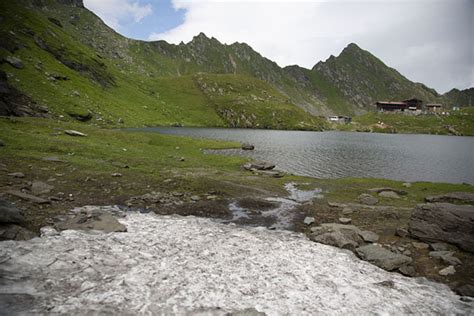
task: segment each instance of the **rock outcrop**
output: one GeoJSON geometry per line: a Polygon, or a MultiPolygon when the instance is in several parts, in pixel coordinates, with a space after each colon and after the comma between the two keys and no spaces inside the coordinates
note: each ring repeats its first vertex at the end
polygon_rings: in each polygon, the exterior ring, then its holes
{"type": "Polygon", "coordinates": [[[409,230],[412,236],[427,241],[436,242],[438,241],[452,243],[467,251],[474,252],[474,206],[468,205],[457,205],[446,203],[429,203],[427,204],[421,204],[416,207],[413,212],[409,224],[409,230]]]}
{"type": "Polygon", "coordinates": [[[357,255],[362,259],[366,261],[370,262],[379,267],[383,269],[388,271],[392,271],[397,269],[412,262],[411,258],[407,256],[395,253],[378,245],[368,245],[357,248],[356,251],[357,255]]]}

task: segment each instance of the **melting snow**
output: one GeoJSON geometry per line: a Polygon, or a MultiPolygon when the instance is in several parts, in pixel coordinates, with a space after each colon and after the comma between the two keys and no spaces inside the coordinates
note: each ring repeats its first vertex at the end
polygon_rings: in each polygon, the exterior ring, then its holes
{"type": "Polygon", "coordinates": [[[0,307],[6,314],[11,305],[5,305],[5,299],[16,299],[30,302],[27,312],[80,314],[93,313],[132,314],[181,314],[205,310],[212,311],[211,316],[252,307],[269,315],[286,314],[298,315],[321,314],[445,314],[468,313],[474,308],[473,303],[464,303],[446,286],[421,279],[409,278],[382,270],[368,263],[358,260],[352,253],[310,241],[300,234],[283,231],[270,231],[266,229],[221,224],[205,218],[169,216],[151,214],[129,213],[121,222],[127,226],[129,232],[108,234],[65,231],[57,236],[38,238],[28,241],[6,241],[0,243],[0,266],[3,278],[0,288],[0,307]],[[376,283],[392,280],[394,286],[388,286],[376,283]],[[33,297],[29,301],[23,297],[33,297]]]}

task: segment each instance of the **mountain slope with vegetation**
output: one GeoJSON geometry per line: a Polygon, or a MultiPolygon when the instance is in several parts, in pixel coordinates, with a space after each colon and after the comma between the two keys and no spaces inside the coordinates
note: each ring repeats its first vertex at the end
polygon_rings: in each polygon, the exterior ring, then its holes
{"type": "MultiPolygon", "coordinates": [[[[0,56],[1,83],[10,93],[1,93],[3,113],[47,115],[64,119],[90,120],[101,125],[143,126],[162,125],[214,126],[321,130],[329,127],[321,115],[358,115],[373,111],[376,99],[399,100],[417,96],[425,101],[441,103],[449,98],[421,84],[410,81],[368,52],[353,44],[346,47],[340,55],[318,63],[311,69],[296,66],[280,67],[274,62],[262,56],[245,43],[224,44],[201,33],[188,43],[170,44],[164,41],[146,42],[125,38],[107,26],[94,14],[85,8],[81,0],[23,0],[12,3],[1,3],[0,56]],[[13,99],[11,91],[19,92],[13,99]]],[[[449,100],[455,98],[453,91],[449,100]]]]}

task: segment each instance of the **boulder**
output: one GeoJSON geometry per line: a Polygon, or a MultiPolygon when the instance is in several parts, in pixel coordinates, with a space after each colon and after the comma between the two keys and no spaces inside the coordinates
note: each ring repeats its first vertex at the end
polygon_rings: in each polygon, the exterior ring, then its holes
{"type": "Polygon", "coordinates": [[[448,244],[444,243],[434,243],[430,244],[430,249],[432,249],[434,251],[447,251],[449,247],[448,248],[448,244]]]}
{"type": "Polygon", "coordinates": [[[46,204],[50,203],[50,201],[33,195],[21,192],[22,191],[13,190],[9,190],[5,192],[8,194],[17,197],[24,200],[39,204],[46,204]]]}
{"type": "Polygon", "coordinates": [[[24,222],[25,220],[24,216],[22,215],[20,210],[12,204],[4,199],[0,199],[0,223],[16,224],[24,222]]]}
{"type": "Polygon", "coordinates": [[[35,195],[41,195],[50,193],[54,188],[53,186],[48,184],[41,181],[33,181],[31,185],[31,192],[35,195]]]}
{"type": "Polygon", "coordinates": [[[378,241],[379,237],[379,235],[375,233],[370,231],[364,230],[365,231],[360,231],[359,234],[362,238],[364,241],[374,243],[378,241]]]}
{"type": "Polygon", "coordinates": [[[454,252],[450,251],[431,251],[429,254],[430,257],[437,258],[441,260],[445,263],[453,266],[462,264],[461,260],[455,257],[454,256],[454,252]]]}
{"type": "Polygon", "coordinates": [[[36,234],[23,227],[13,224],[9,224],[5,225],[0,225],[0,241],[7,240],[28,240],[33,238],[36,237],[36,234]]]}
{"type": "Polygon", "coordinates": [[[311,240],[336,247],[353,250],[359,246],[365,244],[365,242],[374,242],[378,240],[379,236],[371,231],[364,231],[353,225],[334,223],[325,223],[320,226],[312,228],[312,233],[308,236],[311,240]]]}
{"type": "Polygon", "coordinates": [[[415,268],[411,265],[406,265],[402,266],[397,270],[401,273],[406,276],[412,277],[416,276],[416,272],[415,268]]]}
{"type": "Polygon", "coordinates": [[[70,229],[79,230],[97,230],[102,231],[107,233],[114,232],[126,232],[127,230],[125,226],[119,222],[115,217],[108,213],[103,213],[101,214],[78,214],[74,216],[67,218],[64,222],[56,223],[56,228],[60,230],[66,230],[70,229]]]}
{"type": "Polygon", "coordinates": [[[421,204],[416,207],[413,212],[409,224],[409,231],[412,236],[430,242],[445,242],[452,243],[467,251],[474,252],[474,206],[468,205],[457,205],[445,203],[431,203],[427,204],[421,204]]]}
{"type": "Polygon", "coordinates": [[[87,135],[81,132],[73,130],[65,130],[64,133],[70,136],[73,136],[86,137],[87,135]]]}
{"type": "Polygon", "coordinates": [[[342,217],[338,219],[341,224],[350,224],[352,220],[350,219],[352,218],[348,218],[342,217]]]}
{"type": "Polygon", "coordinates": [[[23,69],[24,67],[23,62],[19,58],[12,56],[8,56],[4,58],[5,62],[6,62],[12,66],[13,67],[19,69],[23,69]]]}
{"type": "Polygon", "coordinates": [[[367,261],[383,269],[388,271],[392,271],[397,269],[412,262],[411,258],[404,255],[398,254],[384,248],[378,245],[367,245],[357,248],[356,251],[357,255],[363,260],[367,261]]]}
{"type": "Polygon", "coordinates": [[[243,165],[243,168],[247,170],[271,170],[275,168],[275,165],[267,162],[250,162],[243,165]]]}
{"type": "Polygon", "coordinates": [[[369,194],[364,194],[366,193],[359,195],[358,199],[360,202],[361,203],[367,205],[374,205],[378,203],[379,201],[378,199],[369,194]]]}
{"type": "Polygon", "coordinates": [[[441,276],[446,276],[451,275],[456,273],[456,271],[454,267],[454,266],[450,265],[452,266],[449,266],[443,269],[438,272],[441,276]]]}
{"type": "Polygon", "coordinates": [[[425,198],[425,201],[430,203],[443,202],[452,203],[452,202],[456,203],[474,204],[474,193],[464,192],[452,192],[454,193],[449,193],[441,195],[431,196],[425,198]]]}

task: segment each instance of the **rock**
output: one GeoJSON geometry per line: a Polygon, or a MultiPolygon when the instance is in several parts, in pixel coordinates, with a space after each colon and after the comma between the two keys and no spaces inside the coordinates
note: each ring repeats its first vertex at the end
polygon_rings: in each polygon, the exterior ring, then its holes
{"type": "Polygon", "coordinates": [[[48,184],[40,181],[36,181],[36,180],[32,182],[31,187],[31,192],[35,195],[41,195],[50,193],[54,188],[54,186],[48,184]]]}
{"type": "Polygon", "coordinates": [[[120,173],[112,173],[111,176],[114,177],[121,177],[124,176],[120,173]]]}
{"type": "Polygon", "coordinates": [[[360,245],[364,243],[362,237],[360,236],[361,230],[357,227],[353,225],[347,225],[336,223],[326,223],[314,228],[313,227],[312,232],[309,236],[310,239],[317,242],[337,247],[352,250],[356,248],[360,245]]]}
{"type": "Polygon", "coordinates": [[[50,226],[45,226],[40,229],[40,235],[41,237],[45,237],[56,236],[60,234],[57,230],[50,226]]]}
{"type": "Polygon", "coordinates": [[[12,173],[8,173],[8,177],[9,176],[16,178],[25,178],[25,175],[23,173],[19,172],[14,172],[12,173]]]}
{"type": "Polygon", "coordinates": [[[432,203],[441,202],[449,202],[447,203],[454,202],[470,204],[474,204],[474,193],[464,192],[452,192],[454,193],[449,193],[441,195],[433,196],[426,197],[424,201],[432,203]]]}
{"type": "Polygon", "coordinates": [[[443,269],[438,272],[440,276],[446,276],[451,275],[456,273],[456,271],[454,267],[454,266],[450,265],[452,266],[449,266],[443,269]]]}
{"type": "Polygon", "coordinates": [[[403,254],[407,256],[410,256],[412,254],[410,250],[405,250],[404,252],[403,250],[403,254]]]}
{"type": "Polygon", "coordinates": [[[378,199],[369,194],[364,194],[366,193],[359,195],[358,200],[359,198],[360,203],[367,205],[374,205],[378,203],[379,201],[378,199]]]}
{"type": "Polygon", "coordinates": [[[267,162],[249,162],[245,164],[244,163],[243,168],[247,170],[253,170],[251,169],[258,170],[271,170],[275,168],[275,165],[267,162]]]}
{"type": "Polygon", "coordinates": [[[64,133],[70,136],[86,137],[87,135],[81,132],[73,130],[65,130],[64,133]]]}
{"type": "Polygon", "coordinates": [[[124,119],[122,118],[120,118],[116,121],[120,124],[123,124],[124,123],[124,119]]]}
{"type": "Polygon", "coordinates": [[[353,213],[353,210],[351,208],[345,207],[344,209],[343,207],[342,214],[345,215],[349,215],[353,213]]]}
{"type": "Polygon", "coordinates": [[[390,187],[382,187],[378,188],[373,188],[368,190],[369,192],[373,192],[379,194],[385,192],[392,192],[397,194],[397,196],[400,195],[406,195],[407,193],[406,191],[392,188],[390,187]]]}
{"type": "Polygon", "coordinates": [[[184,157],[180,157],[178,160],[178,161],[183,162],[185,161],[185,158],[184,157]]]}
{"type": "Polygon", "coordinates": [[[397,228],[395,234],[397,236],[401,237],[405,237],[409,235],[409,233],[406,229],[402,228],[397,228]]]}
{"type": "Polygon", "coordinates": [[[0,198],[0,223],[16,224],[24,222],[25,220],[24,216],[22,215],[20,210],[15,206],[9,202],[5,200],[0,198]]]}
{"type": "Polygon", "coordinates": [[[447,251],[448,249],[448,244],[444,243],[433,243],[431,244],[430,245],[430,249],[432,249],[434,251],[447,251]]]}
{"type": "Polygon", "coordinates": [[[352,218],[348,218],[342,217],[338,219],[341,224],[350,224],[352,220],[350,219],[352,218]]]}
{"type": "Polygon", "coordinates": [[[313,217],[305,217],[304,222],[304,224],[309,225],[313,224],[315,222],[315,218],[313,217]]]}
{"type": "Polygon", "coordinates": [[[24,67],[23,62],[19,58],[11,56],[8,56],[4,58],[5,61],[13,67],[17,69],[23,69],[24,67]]]}
{"type": "Polygon", "coordinates": [[[374,243],[378,241],[379,237],[379,235],[375,233],[370,231],[365,230],[360,232],[359,233],[360,237],[365,241],[367,242],[374,243]]]}
{"type": "Polygon", "coordinates": [[[402,266],[397,270],[401,273],[406,276],[412,277],[416,276],[416,271],[414,267],[410,265],[406,265],[402,266]]]}
{"type": "Polygon", "coordinates": [[[401,254],[397,254],[378,245],[367,245],[357,248],[356,251],[357,255],[363,260],[367,261],[379,267],[388,271],[392,271],[412,262],[411,258],[401,254]]]}
{"type": "Polygon", "coordinates": [[[266,176],[276,178],[280,178],[284,177],[284,173],[279,171],[271,170],[256,170],[255,169],[254,174],[266,176]]]}
{"type": "Polygon", "coordinates": [[[242,144],[241,149],[244,150],[254,150],[255,148],[255,146],[250,144],[242,144]]]}
{"type": "Polygon", "coordinates": [[[197,195],[194,195],[189,198],[193,201],[198,201],[202,199],[197,195]]]}
{"type": "Polygon", "coordinates": [[[36,237],[36,234],[20,226],[13,224],[9,224],[5,225],[0,225],[0,241],[5,240],[28,240],[32,238],[36,237]]]}
{"type": "Polygon", "coordinates": [[[103,231],[107,233],[114,232],[126,232],[127,230],[125,226],[119,222],[116,218],[111,215],[107,213],[103,213],[99,215],[83,214],[79,214],[74,216],[67,219],[63,222],[57,223],[56,226],[59,230],[66,230],[70,229],[81,230],[98,230],[103,231]]]}
{"type": "Polygon", "coordinates": [[[474,252],[474,206],[468,205],[457,205],[445,203],[434,203],[432,204],[421,204],[416,207],[413,212],[409,224],[409,230],[411,235],[422,240],[433,242],[438,241],[452,243],[467,251],[474,252]]]}
{"type": "Polygon", "coordinates": [[[412,184],[408,182],[406,182],[402,184],[404,187],[409,188],[413,185],[412,184]]]}
{"type": "Polygon", "coordinates": [[[56,162],[64,162],[66,161],[62,160],[56,156],[50,156],[48,157],[43,157],[42,159],[43,161],[56,162]]]}
{"type": "Polygon", "coordinates": [[[468,284],[464,284],[464,285],[458,287],[456,290],[460,295],[465,296],[474,297],[474,285],[468,284]]]}
{"type": "Polygon", "coordinates": [[[209,195],[205,198],[208,200],[215,200],[219,197],[216,195],[209,195]]]}
{"type": "Polygon", "coordinates": [[[461,260],[453,256],[454,252],[450,251],[431,251],[429,254],[430,257],[441,259],[444,263],[448,264],[453,265],[453,266],[462,264],[461,260]]]}
{"type": "Polygon", "coordinates": [[[17,197],[22,199],[25,200],[39,204],[49,204],[50,202],[51,201],[42,198],[15,190],[7,190],[6,193],[17,197]]]}
{"type": "Polygon", "coordinates": [[[69,116],[79,121],[84,122],[90,121],[93,117],[93,115],[92,114],[88,112],[89,113],[76,113],[72,112],[67,114],[69,115],[69,116]]]}
{"type": "Polygon", "coordinates": [[[380,195],[378,196],[385,198],[399,199],[400,197],[396,192],[390,191],[383,191],[377,194],[380,195]]]}
{"type": "Polygon", "coordinates": [[[421,242],[412,242],[413,247],[417,249],[428,249],[429,247],[429,245],[425,243],[421,242]]]}

